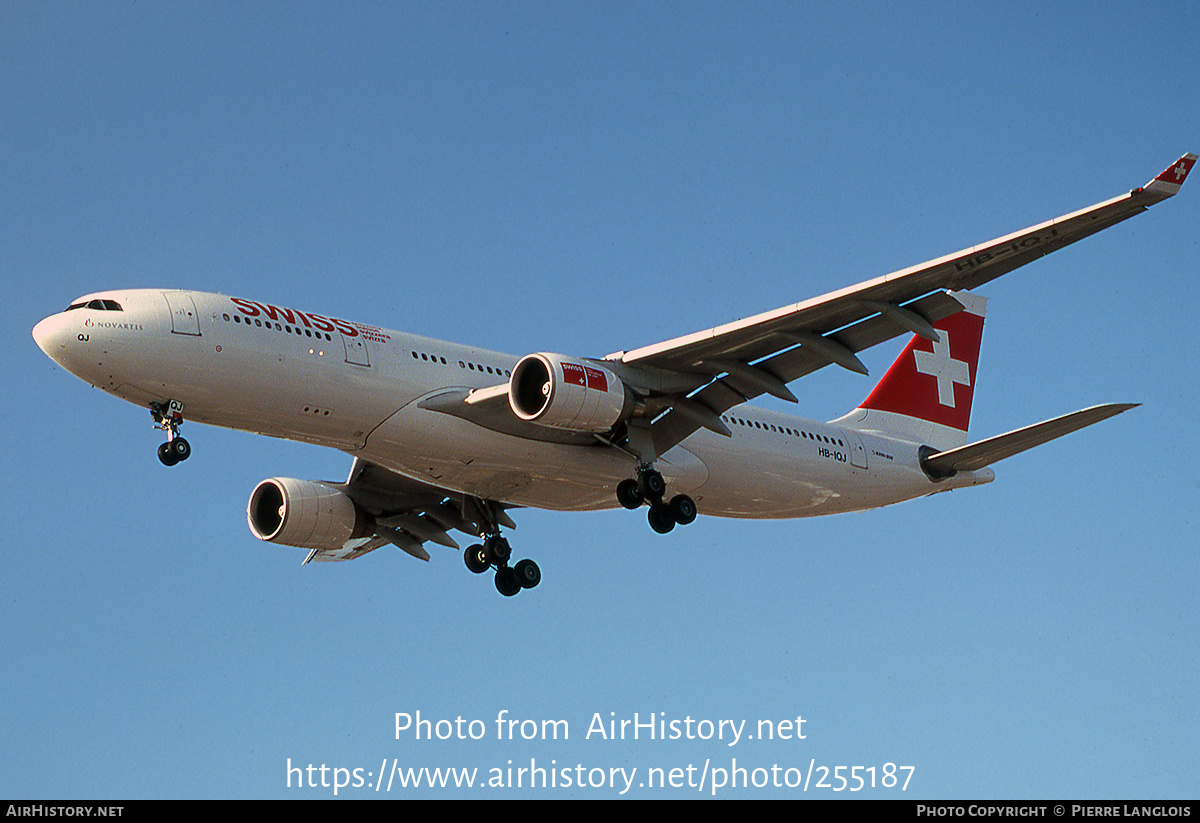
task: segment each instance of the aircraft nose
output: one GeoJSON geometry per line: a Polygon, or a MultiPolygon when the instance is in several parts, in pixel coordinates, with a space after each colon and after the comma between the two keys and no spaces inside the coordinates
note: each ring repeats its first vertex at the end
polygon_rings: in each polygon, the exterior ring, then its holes
{"type": "Polygon", "coordinates": [[[35,325],[32,334],[35,341],[45,354],[53,360],[61,365],[69,344],[70,334],[67,328],[67,318],[62,314],[57,314],[46,318],[35,325]]]}

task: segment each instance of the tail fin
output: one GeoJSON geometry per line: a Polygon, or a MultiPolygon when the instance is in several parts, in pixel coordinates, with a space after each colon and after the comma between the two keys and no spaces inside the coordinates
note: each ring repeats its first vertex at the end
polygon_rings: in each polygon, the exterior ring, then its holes
{"type": "Polygon", "coordinates": [[[916,335],[867,398],[858,408],[836,422],[856,429],[880,431],[944,450],[966,444],[986,307],[986,297],[963,291],[952,293],[965,309],[933,324],[939,338],[935,342],[916,335]]]}

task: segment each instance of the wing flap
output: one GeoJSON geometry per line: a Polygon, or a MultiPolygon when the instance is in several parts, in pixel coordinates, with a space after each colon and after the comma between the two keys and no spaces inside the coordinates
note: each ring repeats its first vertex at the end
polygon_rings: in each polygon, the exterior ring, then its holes
{"type": "MultiPolygon", "coordinates": [[[[806,337],[789,333],[780,337],[781,342],[792,347],[755,363],[756,367],[776,376],[784,384],[828,365],[832,362],[865,375],[866,370],[855,357],[856,353],[908,331],[907,327],[888,314],[880,312],[829,335],[806,337]]],[[[718,415],[766,392],[763,387],[723,378],[714,380],[690,396],[690,400],[704,405],[718,415]]],[[[683,440],[698,428],[695,419],[672,409],[654,422],[651,431],[656,450],[662,453],[683,440]]],[[[963,305],[950,292],[937,292],[903,306],[908,310],[921,316],[931,324],[964,309],[963,305]]]]}
{"type": "Polygon", "coordinates": [[[389,541],[380,537],[373,537],[369,538],[361,538],[349,541],[339,549],[312,549],[300,565],[305,565],[311,562],[332,562],[356,559],[382,546],[387,545],[389,541]]]}
{"type": "MultiPolygon", "coordinates": [[[[890,315],[880,312],[824,337],[855,354],[885,341],[909,332],[909,328],[890,315]]],[[[819,346],[808,345],[807,349],[802,343],[800,348],[781,352],[763,361],[763,364],[789,382],[827,365],[831,360],[819,346]]],[[[940,291],[903,305],[903,308],[923,318],[931,324],[962,310],[963,306],[950,292],[940,291]]]]}

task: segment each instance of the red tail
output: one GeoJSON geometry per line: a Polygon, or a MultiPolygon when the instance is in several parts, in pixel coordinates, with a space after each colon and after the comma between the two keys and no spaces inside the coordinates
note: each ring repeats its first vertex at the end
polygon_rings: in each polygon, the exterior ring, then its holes
{"type": "Polygon", "coordinates": [[[842,421],[857,428],[874,429],[920,441],[939,448],[964,444],[969,423],[986,307],[986,298],[967,292],[958,292],[953,295],[964,304],[964,310],[933,324],[940,340],[931,341],[915,336],[866,400],[842,421]]]}

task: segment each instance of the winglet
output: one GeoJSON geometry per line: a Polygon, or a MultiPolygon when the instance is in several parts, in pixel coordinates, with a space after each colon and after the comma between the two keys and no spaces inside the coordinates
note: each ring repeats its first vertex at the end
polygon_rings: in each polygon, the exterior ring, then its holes
{"type": "Polygon", "coordinates": [[[1159,175],[1144,186],[1142,190],[1159,195],[1164,198],[1172,196],[1178,192],[1197,159],[1197,155],[1189,153],[1183,156],[1159,175]]]}

